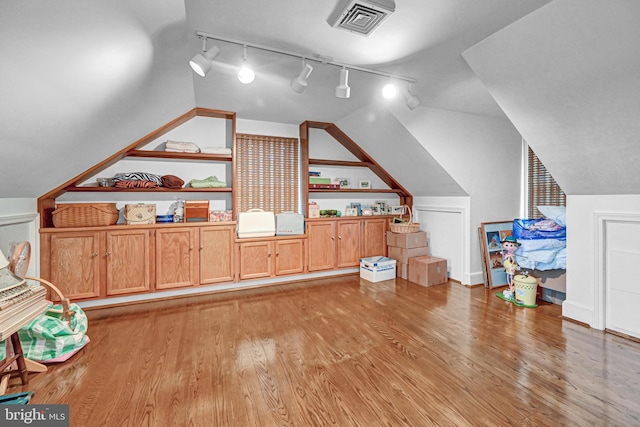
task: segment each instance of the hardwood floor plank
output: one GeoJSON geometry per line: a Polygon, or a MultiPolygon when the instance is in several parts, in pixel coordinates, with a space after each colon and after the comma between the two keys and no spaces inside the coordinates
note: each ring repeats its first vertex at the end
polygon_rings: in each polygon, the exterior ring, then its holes
{"type": "Polygon", "coordinates": [[[70,403],[72,426],[331,426],[529,426],[640,425],[640,343],[562,320],[560,306],[541,303],[537,309],[521,308],[495,297],[496,290],[469,288],[453,283],[426,288],[400,279],[373,284],[350,275],[277,286],[88,311],[90,344],[66,363],[51,366],[46,373],[32,375],[26,388],[13,379],[8,392],[34,390],[33,403],[70,403]]]}

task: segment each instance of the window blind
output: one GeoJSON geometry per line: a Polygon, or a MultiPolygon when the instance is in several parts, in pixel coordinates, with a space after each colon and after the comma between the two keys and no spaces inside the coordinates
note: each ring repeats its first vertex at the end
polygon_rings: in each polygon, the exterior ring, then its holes
{"type": "Polygon", "coordinates": [[[297,138],[289,138],[272,136],[245,134],[236,134],[236,181],[233,186],[238,189],[236,195],[238,213],[257,208],[276,213],[287,212],[299,212],[299,204],[298,199],[300,185],[299,166],[299,143],[297,138]]]}
{"type": "Polygon", "coordinates": [[[566,206],[566,195],[531,148],[528,146],[528,212],[529,218],[538,218],[543,216],[538,210],[536,206],[566,206]]]}

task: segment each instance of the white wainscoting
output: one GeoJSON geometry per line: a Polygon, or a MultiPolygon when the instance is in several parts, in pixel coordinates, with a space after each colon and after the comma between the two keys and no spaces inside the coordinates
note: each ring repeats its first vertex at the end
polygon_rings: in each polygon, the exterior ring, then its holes
{"type": "Polygon", "coordinates": [[[413,205],[414,222],[420,222],[420,229],[427,232],[427,236],[430,255],[446,259],[449,277],[464,284],[473,284],[469,268],[469,245],[470,241],[468,211],[466,207],[454,206],[413,205]]]}
{"type": "Polygon", "coordinates": [[[28,271],[28,275],[35,276],[39,276],[39,242],[37,230],[38,224],[38,213],[28,213],[24,214],[14,214],[6,215],[0,214],[0,249],[6,257],[11,256],[9,252],[12,242],[29,241],[31,245],[31,258],[28,271]]]}
{"type": "Polygon", "coordinates": [[[640,262],[640,214],[624,213],[610,213],[594,212],[595,237],[594,242],[595,258],[594,275],[594,306],[592,327],[599,329],[610,329],[640,338],[640,316],[636,315],[640,302],[640,281],[638,273],[640,262]]]}

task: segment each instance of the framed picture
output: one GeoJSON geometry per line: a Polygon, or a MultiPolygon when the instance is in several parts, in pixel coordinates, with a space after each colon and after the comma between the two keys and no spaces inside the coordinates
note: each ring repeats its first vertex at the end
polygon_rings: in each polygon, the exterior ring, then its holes
{"type": "Polygon", "coordinates": [[[373,211],[371,207],[366,207],[368,208],[362,208],[362,215],[365,216],[371,216],[373,215],[373,211]]]}
{"type": "Polygon", "coordinates": [[[356,208],[352,208],[348,207],[345,212],[345,216],[358,216],[358,209],[356,208]]]}
{"type": "Polygon", "coordinates": [[[372,215],[381,215],[381,209],[380,205],[376,203],[371,205],[372,215]]]}
{"type": "Polygon", "coordinates": [[[513,221],[505,221],[501,222],[493,222],[481,223],[480,234],[479,234],[481,249],[481,253],[483,257],[483,272],[486,272],[485,286],[489,288],[495,288],[507,285],[507,275],[504,266],[503,254],[501,241],[512,234],[513,221]]]}
{"type": "Polygon", "coordinates": [[[362,189],[371,189],[371,181],[369,180],[360,180],[359,183],[359,188],[362,189]]]}
{"type": "Polygon", "coordinates": [[[405,212],[405,206],[392,206],[390,207],[390,211],[389,213],[393,215],[403,215],[405,212]]]}
{"type": "Polygon", "coordinates": [[[350,179],[348,178],[336,178],[335,181],[339,183],[341,189],[349,189],[351,188],[350,179]]]}

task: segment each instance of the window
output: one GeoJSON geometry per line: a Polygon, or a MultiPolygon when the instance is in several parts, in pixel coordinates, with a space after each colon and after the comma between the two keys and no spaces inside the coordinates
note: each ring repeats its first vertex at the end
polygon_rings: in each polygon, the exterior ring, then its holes
{"type": "Polygon", "coordinates": [[[287,212],[299,212],[299,195],[300,187],[299,164],[299,144],[297,138],[291,138],[245,134],[236,134],[236,160],[237,166],[236,181],[233,187],[238,190],[235,195],[237,212],[242,212],[256,208],[276,213],[287,212]]]}
{"type": "Polygon", "coordinates": [[[528,151],[527,163],[528,163],[528,218],[538,218],[543,215],[538,211],[537,206],[566,206],[566,197],[564,192],[557,183],[530,147],[527,147],[528,151]]]}

